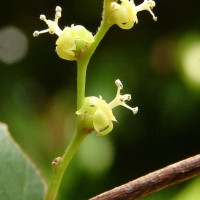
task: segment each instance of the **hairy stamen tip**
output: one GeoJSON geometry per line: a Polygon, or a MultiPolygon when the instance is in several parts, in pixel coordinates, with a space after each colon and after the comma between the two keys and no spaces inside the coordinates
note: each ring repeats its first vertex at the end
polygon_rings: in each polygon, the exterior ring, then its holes
{"type": "Polygon", "coordinates": [[[61,12],[62,10],[63,9],[59,6],[56,6],[56,12],[61,12]]]}
{"type": "Polygon", "coordinates": [[[134,107],[136,108],[132,108],[133,113],[134,115],[137,114],[138,110],[138,107],[134,107]]]}
{"type": "Polygon", "coordinates": [[[34,31],[33,36],[35,37],[39,36],[39,31],[34,31]]]}
{"type": "Polygon", "coordinates": [[[120,80],[118,78],[115,82],[116,86],[121,89],[123,88],[123,86],[120,80]]]}
{"type": "Polygon", "coordinates": [[[46,21],[44,20],[46,20],[46,16],[44,15],[40,15],[40,20],[46,21]]]}

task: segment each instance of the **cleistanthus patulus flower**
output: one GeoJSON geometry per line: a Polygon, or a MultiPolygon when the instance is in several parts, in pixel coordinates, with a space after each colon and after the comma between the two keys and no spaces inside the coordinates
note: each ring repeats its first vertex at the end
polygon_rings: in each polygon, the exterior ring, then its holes
{"type": "Polygon", "coordinates": [[[60,6],[57,6],[55,12],[55,17],[54,21],[46,19],[46,15],[40,15],[40,19],[44,21],[47,25],[48,27],[49,28],[41,31],[35,31],[33,34],[34,38],[40,34],[49,32],[51,34],[55,34],[59,37],[58,38],[56,42],[56,51],[59,56],[63,59],[69,60],[72,61],[80,59],[84,53],[85,53],[88,48],[90,44],[94,42],[94,38],[91,32],[90,32],[84,27],[80,25],[71,25],[71,27],[65,27],[62,31],[58,25],[58,21],[61,16],[61,12],[62,10],[60,6]]]}
{"type": "Polygon", "coordinates": [[[117,87],[117,92],[116,96],[112,102],[108,103],[100,97],[90,96],[91,97],[86,97],[82,106],[82,107],[75,113],[81,117],[82,124],[82,128],[85,133],[91,133],[92,131],[96,131],[98,135],[102,136],[112,131],[113,127],[113,121],[117,121],[113,114],[112,109],[120,105],[125,107],[129,109],[135,114],[138,112],[138,107],[133,108],[127,105],[126,102],[131,100],[131,96],[132,95],[128,94],[121,95],[120,92],[123,87],[123,86],[120,80],[119,79],[115,81],[115,83],[117,87]]]}
{"type": "Polygon", "coordinates": [[[125,29],[129,29],[133,27],[135,23],[138,23],[137,13],[140,11],[146,10],[149,11],[155,21],[157,21],[157,18],[152,11],[156,4],[155,3],[153,0],[143,0],[145,1],[141,4],[137,6],[135,4],[133,0],[110,0],[112,1],[110,5],[108,17],[108,21],[107,22],[112,25],[115,24],[119,26],[120,28],[125,29]]]}

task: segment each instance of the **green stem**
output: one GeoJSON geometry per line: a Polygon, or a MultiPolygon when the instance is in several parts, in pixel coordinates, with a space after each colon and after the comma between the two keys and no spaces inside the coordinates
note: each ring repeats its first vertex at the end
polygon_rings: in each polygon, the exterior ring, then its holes
{"type": "Polygon", "coordinates": [[[85,91],[86,77],[86,73],[88,64],[90,59],[82,59],[77,62],[77,109],[78,111],[83,103],[85,96],[85,91]]]}
{"type": "MultiPolygon", "coordinates": [[[[81,126],[81,119],[78,115],[77,118],[77,125],[76,132],[73,138],[67,148],[61,159],[61,162],[57,164],[59,165],[54,166],[54,169],[52,179],[47,192],[45,200],[55,200],[57,195],[58,191],[63,175],[76,151],[80,145],[87,135],[82,129],[81,126]]],[[[91,44],[91,45],[86,53],[81,59],[77,61],[77,111],[81,107],[84,101],[85,95],[86,74],[87,68],[89,62],[91,57],[96,49],[98,45],[103,38],[106,33],[111,26],[111,25],[106,22],[106,12],[105,12],[108,7],[110,3],[110,1],[109,0],[105,0],[104,3],[104,8],[103,19],[101,25],[98,30],[98,31],[95,36],[95,42],[91,44]]]]}
{"type": "Polygon", "coordinates": [[[101,23],[100,27],[99,27],[98,31],[94,37],[95,38],[95,42],[91,44],[90,48],[88,49],[87,54],[84,55],[84,59],[90,60],[91,57],[95,51],[97,47],[105,35],[106,33],[112,25],[109,24],[105,22],[105,21],[104,19],[101,23]]]}
{"type": "Polygon", "coordinates": [[[106,23],[105,24],[105,20],[103,20],[100,27],[99,27],[98,31],[94,37],[95,38],[95,42],[91,44],[91,45],[87,52],[81,59],[77,61],[77,67],[78,65],[77,74],[77,109],[80,109],[85,97],[85,93],[86,75],[87,67],[90,60],[97,47],[105,35],[108,30],[111,26],[110,24],[106,23]]]}
{"type": "Polygon", "coordinates": [[[45,200],[55,200],[57,195],[60,184],[65,171],[73,156],[83,140],[87,136],[81,131],[77,131],[67,148],[61,159],[60,163],[53,168],[53,174],[50,186],[49,186],[45,200]]]}

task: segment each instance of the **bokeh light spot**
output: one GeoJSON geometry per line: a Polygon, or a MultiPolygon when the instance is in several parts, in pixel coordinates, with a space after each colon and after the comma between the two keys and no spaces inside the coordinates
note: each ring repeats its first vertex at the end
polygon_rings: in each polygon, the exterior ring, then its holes
{"type": "Polygon", "coordinates": [[[191,44],[185,51],[182,58],[183,60],[183,71],[187,79],[196,85],[199,85],[200,87],[200,41],[197,43],[191,44]]]}
{"type": "Polygon", "coordinates": [[[89,136],[81,146],[78,156],[81,167],[88,173],[92,175],[98,175],[102,173],[107,171],[111,166],[114,160],[114,149],[113,145],[109,139],[108,137],[98,137],[94,134],[93,134],[89,136]]]}
{"type": "Polygon", "coordinates": [[[28,42],[27,38],[23,32],[19,29],[13,26],[10,26],[0,29],[0,61],[7,64],[12,64],[19,61],[25,57],[27,53],[28,49],[28,42]]]}
{"type": "Polygon", "coordinates": [[[179,65],[180,75],[183,80],[190,90],[192,90],[198,93],[200,92],[200,43],[200,34],[197,32],[191,32],[187,33],[186,31],[179,39],[177,45],[177,49],[176,53],[177,57],[177,64],[179,65]]]}

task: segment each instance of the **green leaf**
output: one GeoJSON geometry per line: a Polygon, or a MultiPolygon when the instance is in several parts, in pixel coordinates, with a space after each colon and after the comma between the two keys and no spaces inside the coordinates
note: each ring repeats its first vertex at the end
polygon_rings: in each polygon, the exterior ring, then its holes
{"type": "Polygon", "coordinates": [[[5,124],[0,123],[0,199],[3,200],[44,200],[45,189],[46,187],[44,182],[41,178],[39,174],[36,169],[27,157],[16,143],[11,137],[9,133],[5,124]]]}

